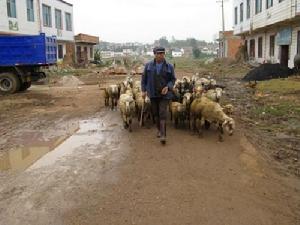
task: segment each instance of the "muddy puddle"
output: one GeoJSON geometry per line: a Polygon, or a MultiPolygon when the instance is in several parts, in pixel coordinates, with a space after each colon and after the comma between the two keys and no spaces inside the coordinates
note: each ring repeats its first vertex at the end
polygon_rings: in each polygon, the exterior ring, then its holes
{"type": "Polygon", "coordinates": [[[41,141],[38,142],[38,145],[26,146],[10,150],[0,156],[0,171],[23,171],[27,169],[36,168],[49,165],[53,163],[60,158],[64,156],[72,153],[76,149],[86,145],[97,145],[103,140],[104,132],[110,132],[110,129],[104,129],[104,125],[102,121],[98,119],[93,119],[91,120],[86,120],[73,124],[68,128],[69,132],[64,136],[49,140],[41,141]]]}

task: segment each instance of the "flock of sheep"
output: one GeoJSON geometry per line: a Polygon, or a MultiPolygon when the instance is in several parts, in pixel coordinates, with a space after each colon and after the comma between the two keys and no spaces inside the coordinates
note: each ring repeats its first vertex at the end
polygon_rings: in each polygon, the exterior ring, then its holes
{"type": "MultiPolygon", "coordinates": [[[[202,137],[204,129],[209,129],[211,124],[213,123],[217,124],[219,135],[219,141],[223,141],[224,129],[231,136],[233,133],[235,126],[234,120],[230,117],[233,113],[233,106],[229,104],[221,106],[222,95],[224,94],[224,87],[217,84],[216,80],[209,78],[204,78],[196,74],[190,78],[185,76],[182,80],[177,80],[173,88],[174,98],[170,102],[169,107],[170,117],[173,122],[175,127],[188,125],[189,129],[193,132],[197,132],[202,137]]],[[[134,81],[132,77],[127,77],[124,81],[118,84],[110,85],[104,90],[105,106],[110,106],[112,110],[116,110],[117,104],[119,107],[125,128],[132,132],[132,124],[133,118],[137,117],[141,127],[148,121],[150,124],[155,122],[151,112],[151,100],[147,97],[143,100],[141,89],[141,82],[138,80],[134,81]]]]}

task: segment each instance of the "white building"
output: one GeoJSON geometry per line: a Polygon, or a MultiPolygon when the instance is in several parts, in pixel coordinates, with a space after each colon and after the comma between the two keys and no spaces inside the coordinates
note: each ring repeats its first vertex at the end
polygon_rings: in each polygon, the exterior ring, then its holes
{"type": "Polygon", "coordinates": [[[295,55],[300,53],[300,0],[234,0],[234,34],[240,36],[244,39],[249,58],[260,63],[266,62],[279,63],[290,67],[294,67],[294,59],[295,55]]]}
{"type": "Polygon", "coordinates": [[[176,50],[172,50],[172,57],[176,58],[177,57],[182,57],[183,56],[183,52],[181,50],[177,49],[176,50]]]}
{"type": "Polygon", "coordinates": [[[115,57],[114,56],[114,52],[112,51],[101,51],[101,56],[103,59],[107,59],[115,57]]]}
{"type": "Polygon", "coordinates": [[[6,34],[11,35],[15,34],[30,35],[36,35],[40,33],[44,33],[48,36],[56,36],[58,41],[58,58],[62,59],[66,56],[72,57],[71,55],[75,53],[74,45],[73,7],[73,5],[62,0],[0,0],[0,34],[6,34]]]}

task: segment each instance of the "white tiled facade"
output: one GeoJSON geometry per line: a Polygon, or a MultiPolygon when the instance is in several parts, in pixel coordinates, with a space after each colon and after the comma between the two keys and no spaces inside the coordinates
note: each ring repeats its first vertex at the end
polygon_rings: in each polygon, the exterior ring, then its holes
{"type": "Polygon", "coordinates": [[[233,10],[235,14],[235,8],[237,8],[237,16],[234,15],[234,35],[242,36],[247,42],[248,53],[250,56],[250,40],[255,40],[255,55],[254,60],[260,63],[267,62],[280,63],[281,57],[282,46],[277,43],[278,34],[282,29],[289,28],[291,29],[291,41],[287,44],[289,49],[289,55],[288,66],[292,68],[294,65],[294,58],[297,53],[298,42],[297,44],[298,36],[298,32],[300,29],[300,0],[282,0],[280,3],[279,0],[262,0],[262,8],[261,12],[256,12],[256,3],[260,0],[250,0],[250,15],[247,19],[247,0],[234,0],[233,10]],[[274,56],[270,56],[270,38],[271,34],[275,36],[274,56]],[[258,38],[262,37],[262,56],[259,58],[258,51],[258,38]],[[240,20],[240,8],[242,2],[244,7],[243,12],[244,12],[243,21],[240,20]],[[267,7],[267,1],[273,2],[273,6],[267,7]]]}
{"type": "Polygon", "coordinates": [[[12,18],[8,16],[7,2],[11,0],[0,0],[0,34],[9,34],[36,35],[40,33],[44,33],[48,36],[56,36],[59,44],[63,46],[63,54],[66,55],[66,43],[70,42],[74,43],[74,35],[73,12],[73,6],[65,1],[59,0],[33,0],[34,12],[34,21],[32,22],[27,20],[27,0],[15,0],[16,10],[16,18],[12,18]],[[43,15],[43,5],[49,6],[51,10],[51,20],[52,22],[51,27],[44,26],[43,15]],[[57,29],[55,21],[55,9],[61,10],[62,14],[62,29],[57,29]],[[71,16],[71,24],[72,30],[68,31],[66,29],[66,13],[69,13],[71,16]]]}

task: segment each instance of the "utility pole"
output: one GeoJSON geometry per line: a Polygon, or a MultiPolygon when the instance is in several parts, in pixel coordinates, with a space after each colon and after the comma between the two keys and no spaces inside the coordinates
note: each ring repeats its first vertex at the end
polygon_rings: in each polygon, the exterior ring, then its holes
{"type": "Polygon", "coordinates": [[[218,0],[217,3],[221,3],[222,15],[222,38],[221,38],[223,46],[222,55],[222,57],[225,57],[225,51],[224,53],[225,48],[224,44],[225,46],[225,20],[224,5],[224,0],[218,0]]]}

